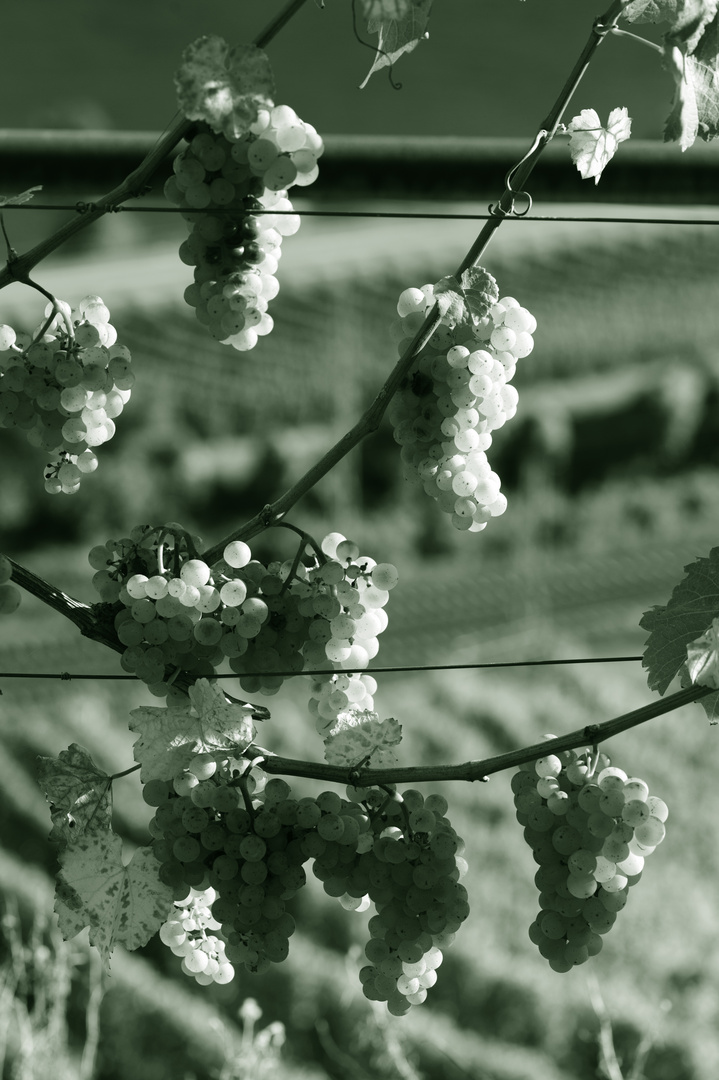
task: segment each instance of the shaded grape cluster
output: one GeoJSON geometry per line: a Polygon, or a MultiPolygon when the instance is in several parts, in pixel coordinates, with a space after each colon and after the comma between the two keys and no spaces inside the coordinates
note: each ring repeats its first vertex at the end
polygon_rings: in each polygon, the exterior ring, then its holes
{"type": "Polygon", "coordinates": [[[304,866],[310,861],[325,890],[349,910],[366,911],[373,901],[377,913],[369,919],[370,939],[364,951],[368,962],[359,973],[365,997],[386,1002],[390,1012],[398,1016],[424,1001],[437,976],[444,952],[470,911],[466,891],[458,880],[467,867],[459,853],[463,846],[446,816],[447,802],[440,796],[423,797],[418,791],[394,792],[348,787],[346,799],[329,790],[314,797],[294,798],[289,784],[243,762],[197,755],[182,774],[170,781],[151,780],[143,787],[144,800],[156,809],[150,826],[160,879],[175,891],[175,903],[160,931],[160,938],[182,961],[182,970],[202,984],[231,981],[238,966],[259,973],[287,958],[296,922],[286,906],[308,880],[304,866]]]}
{"type": "Polygon", "coordinates": [[[540,912],[528,931],[530,938],[555,971],[565,972],[601,951],[604,935],[610,930],[628,899],[628,890],[640,880],[646,859],[664,838],[668,810],[664,801],[650,794],[646,782],[612,766],[606,754],[600,754],[594,763],[589,749],[549,755],[520,767],[512,779],[516,815],[538,866],[534,881],[540,891],[540,912]]]}

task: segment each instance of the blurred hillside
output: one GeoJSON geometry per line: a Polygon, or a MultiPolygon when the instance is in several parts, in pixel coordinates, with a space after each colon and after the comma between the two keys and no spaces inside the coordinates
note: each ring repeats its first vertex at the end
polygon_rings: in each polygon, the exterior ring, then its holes
{"type": "MultiPolygon", "coordinates": [[[[377,664],[443,664],[640,654],[642,610],[666,600],[685,563],[713,546],[717,520],[717,423],[719,236],[713,227],[527,222],[502,228],[485,260],[504,294],[514,295],[538,317],[535,352],[519,364],[519,415],[496,435],[490,455],[509,498],[508,512],[477,537],[456,534],[432,504],[402,483],[397,448],[386,424],[294,509],[290,518],[318,535],[337,528],[401,570],[377,664]]],[[[244,356],[208,339],[180,297],[190,275],[175,254],[181,236],[141,248],[120,217],[105,222],[85,256],[43,264],[41,282],[71,302],[96,291],[108,302],[121,338],[132,350],[139,380],[113,440],[100,450],[100,469],[71,500],[48,500],[41,487],[42,458],[11,432],[0,432],[3,549],[61,588],[91,603],[87,549],[144,521],[180,520],[211,544],[280,493],[353,422],[373,397],[394,360],[388,333],[399,291],[453,271],[476,229],[469,221],[306,220],[283,254],[273,333],[244,356]]],[[[169,1075],[208,1080],[223,1066],[219,1019],[238,1037],[237,1007],[249,994],[288,1029],[287,1053],[280,1077],[451,1080],[593,1080],[598,1074],[598,1027],[580,968],[563,977],[548,970],[525,934],[537,906],[531,857],[514,819],[507,777],[450,792],[453,819],[466,840],[472,915],[446,959],[429,1003],[398,1024],[384,1025],[358,992],[356,972],[364,925],[311,884],[298,900],[290,960],[267,975],[204,991],[179,975],[176,961],[160,943],[115,960],[100,1014],[98,1080],[151,1080],[169,1075]]],[[[645,1080],[715,1080],[719,1066],[717,859],[710,825],[719,811],[713,764],[714,735],[696,705],[615,740],[616,763],[641,776],[671,805],[671,829],[594,964],[627,1070],[643,1037],[652,1038],[645,1080]]],[[[394,674],[381,679],[377,706],[403,723],[406,763],[478,759],[616,715],[651,700],[637,662],[569,668],[394,674]]],[[[54,857],[46,842],[49,819],[34,778],[36,758],[78,741],[110,772],[127,768],[133,758],[126,713],[148,699],[136,683],[4,678],[0,765],[0,888],[18,900],[27,927],[33,907],[49,910],[54,857]]],[[[0,664],[5,672],[118,674],[117,658],[80,637],[66,621],[27,596],[16,615],[0,623],[0,664]]],[[[297,757],[320,758],[300,679],[270,701],[273,717],[261,734],[273,750],[297,757]]],[[[146,812],[132,776],[115,785],[115,820],[129,847],[146,842],[146,812]]],[[[85,1041],[86,953],[81,939],[68,1014],[68,1038],[76,1051],[85,1041]]],[[[35,325],[40,311],[33,294],[15,286],[3,293],[3,320],[35,325]]],[[[252,545],[260,555],[285,557],[284,539],[270,533],[252,545]]],[[[633,216],[631,207],[611,207],[611,216],[633,216]]]]}

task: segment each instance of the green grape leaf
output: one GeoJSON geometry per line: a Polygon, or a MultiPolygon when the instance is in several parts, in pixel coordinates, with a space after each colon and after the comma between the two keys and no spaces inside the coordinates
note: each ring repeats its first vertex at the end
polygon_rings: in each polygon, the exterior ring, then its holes
{"type": "Polygon", "coordinates": [[[50,834],[51,841],[62,843],[74,843],[78,836],[88,831],[101,832],[110,829],[112,809],[112,779],[94,764],[88,751],[78,744],[74,743],[55,758],[42,756],[38,760],[38,780],[50,804],[53,827],[50,834]]]}
{"type": "Polygon", "coordinates": [[[715,17],[705,29],[695,48],[690,50],[673,43],[673,39],[669,34],[666,40],[664,64],[672,74],[675,84],[675,92],[671,110],[665,125],[664,141],[678,141],[682,151],[688,149],[698,136],[707,142],[719,135],[719,17],[715,17]]]}
{"type": "Polygon", "coordinates": [[[446,276],[434,285],[434,297],[441,317],[448,325],[453,326],[469,320],[476,326],[486,315],[499,298],[499,293],[496,281],[492,275],[482,267],[471,267],[464,271],[460,280],[452,276],[446,276]]]}
{"type": "Polygon", "coordinates": [[[61,853],[55,907],[61,931],[67,941],[87,925],[90,929],[89,940],[99,951],[107,970],[111,953],[117,943],[133,950],[145,945],[165,921],[173,902],[173,889],[159,881],[157,860],[149,847],[138,848],[127,866],[122,862],[122,840],[115,832],[108,831],[82,835],[61,853]]]}
{"type": "Polygon", "coordinates": [[[275,91],[274,77],[269,59],[264,51],[253,45],[230,47],[221,37],[210,35],[199,38],[185,49],[182,56],[182,64],[174,76],[179,108],[189,120],[205,121],[217,134],[222,133],[230,140],[234,141],[242,137],[256,120],[260,107],[272,108],[275,91]]]}
{"type": "Polygon", "coordinates": [[[468,312],[464,291],[459,281],[454,276],[446,276],[434,284],[434,297],[440,316],[452,326],[463,321],[467,318],[468,312]]]}
{"type": "Polygon", "coordinates": [[[472,266],[464,271],[461,278],[461,284],[467,308],[475,325],[487,316],[490,310],[499,299],[499,292],[496,280],[486,269],[480,266],[472,266]]]}
{"type": "Polygon", "coordinates": [[[669,24],[663,40],[664,58],[663,64],[673,77],[675,89],[671,110],[665,124],[664,141],[678,141],[682,151],[688,149],[698,136],[708,142],[719,134],[719,0],[631,0],[621,14],[631,22],[660,22],[669,24]]]}
{"type": "Polygon", "coordinates": [[[34,197],[34,193],[42,190],[42,185],[36,185],[19,194],[10,196],[4,196],[0,195],[0,207],[7,206],[15,206],[24,204],[28,202],[34,197]]]}
{"type": "Polygon", "coordinates": [[[626,108],[615,108],[610,113],[606,128],[602,125],[598,115],[594,109],[585,109],[571,120],[567,127],[571,135],[570,142],[570,155],[583,179],[593,178],[597,184],[605,167],[614,155],[620,143],[631,136],[631,121],[626,108]]]}
{"type": "Polygon", "coordinates": [[[648,671],[648,686],[663,695],[672,680],[687,662],[688,646],[707,631],[715,618],[719,617],[719,547],[712,549],[708,557],[699,558],[685,567],[686,577],[675,587],[667,604],[654,606],[641,617],[640,626],[649,632],[643,656],[643,665],[648,671]]]}
{"type": "Polygon", "coordinates": [[[380,720],[377,713],[368,710],[350,709],[339,714],[333,726],[325,737],[325,758],[328,763],[341,766],[356,767],[362,763],[369,763],[370,767],[381,768],[390,767],[397,764],[397,757],[394,748],[401,740],[401,725],[393,718],[380,720]]]}
{"type": "Polygon", "coordinates": [[[688,644],[687,653],[686,672],[692,685],[705,685],[719,689],[719,619],[714,619],[710,627],[700,636],[688,644]]]}
{"type": "Polygon", "coordinates": [[[717,0],[631,0],[623,9],[622,16],[631,22],[666,22],[670,24],[670,32],[684,37],[687,42],[701,33],[704,27],[713,17],[717,8],[717,0]]]}
{"type": "Polygon", "coordinates": [[[360,90],[365,87],[374,73],[386,67],[391,67],[401,56],[414,50],[419,42],[427,36],[427,26],[433,0],[359,0],[370,33],[378,33],[377,51],[371,68],[361,85],[360,90]]]}
{"type": "Polygon", "coordinates": [[[143,784],[152,779],[170,780],[180,775],[197,753],[211,755],[219,760],[230,755],[239,756],[252,741],[254,734],[252,719],[253,705],[230,703],[220,689],[205,679],[200,679],[189,690],[190,704],[165,708],[144,706],[132,711],[130,729],[141,734],[134,744],[134,757],[141,765],[140,777],[143,784]]]}

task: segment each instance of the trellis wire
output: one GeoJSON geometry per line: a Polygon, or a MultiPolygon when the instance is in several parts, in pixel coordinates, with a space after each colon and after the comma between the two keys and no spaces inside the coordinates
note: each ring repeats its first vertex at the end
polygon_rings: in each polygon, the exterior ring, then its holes
{"type": "MultiPolygon", "coordinates": [[[[496,215],[489,213],[438,213],[398,211],[321,210],[294,209],[284,211],[271,208],[252,208],[250,212],[254,215],[271,214],[279,216],[288,215],[304,217],[371,218],[442,220],[489,220],[496,215]]],[[[74,211],[83,214],[99,208],[111,213],[227,214],[228,207],[195,208],[168,206],[105,206],[91,202],[80,202],[73,204],[37,204],[29,202],[22,204],[0,204],[0,210],[74,211]]],[[[694,226],[719,225],[719,218],[668,218],[538,215],[517,215],[507,214],[504,221],[568,222],[573,223],[601,223],[664,225],[689,225],[694,226]]]]}
{"type": "MultiPolygon", "coordinates": [[[[285,678],[303,676],[346,674],[378,674],[426,671],[465,670],[602,663],[635,662],[642,660],[642,655],[632,656],[585,658],[569,658],[526,661],[511,661],[434,665],[395,666],[368,668],[312,669],[300,671],[285,671],[234,673],[218,673],[212,678],[229,678],[281,676],[285,678]]],[[[0,672],[0,678],[36,678],[57,679],[65,681],[74,680],[135,680],[139,677],[131,674],[102,674],[61,672],[57,673],[15,672],[0,672]]]]}

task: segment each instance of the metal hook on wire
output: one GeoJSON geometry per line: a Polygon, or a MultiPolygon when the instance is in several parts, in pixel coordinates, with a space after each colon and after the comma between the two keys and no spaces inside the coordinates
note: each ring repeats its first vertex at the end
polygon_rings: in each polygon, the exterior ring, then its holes
{"type": "Polygon", "coordinates": [[[524,217],[529,213],[532,207],[532,196],[526,191],[512,189],[512,178],[516,172],[532,155],[542,140],[548,133],[545,129],[541,129],[537,134],[531,147],[520,161],[511,168],[506,175],[504,180],[505,188],[502,198],[509,193],[511,200],[510,210],[504,211],[499,205],[489,204],[488,210],[493,216],[502,217],[512,216],[517,217],[524,217]],[[527,199],[527,207],[521,211],[515,210],[515,200],[520,197],[527,199]]]}

